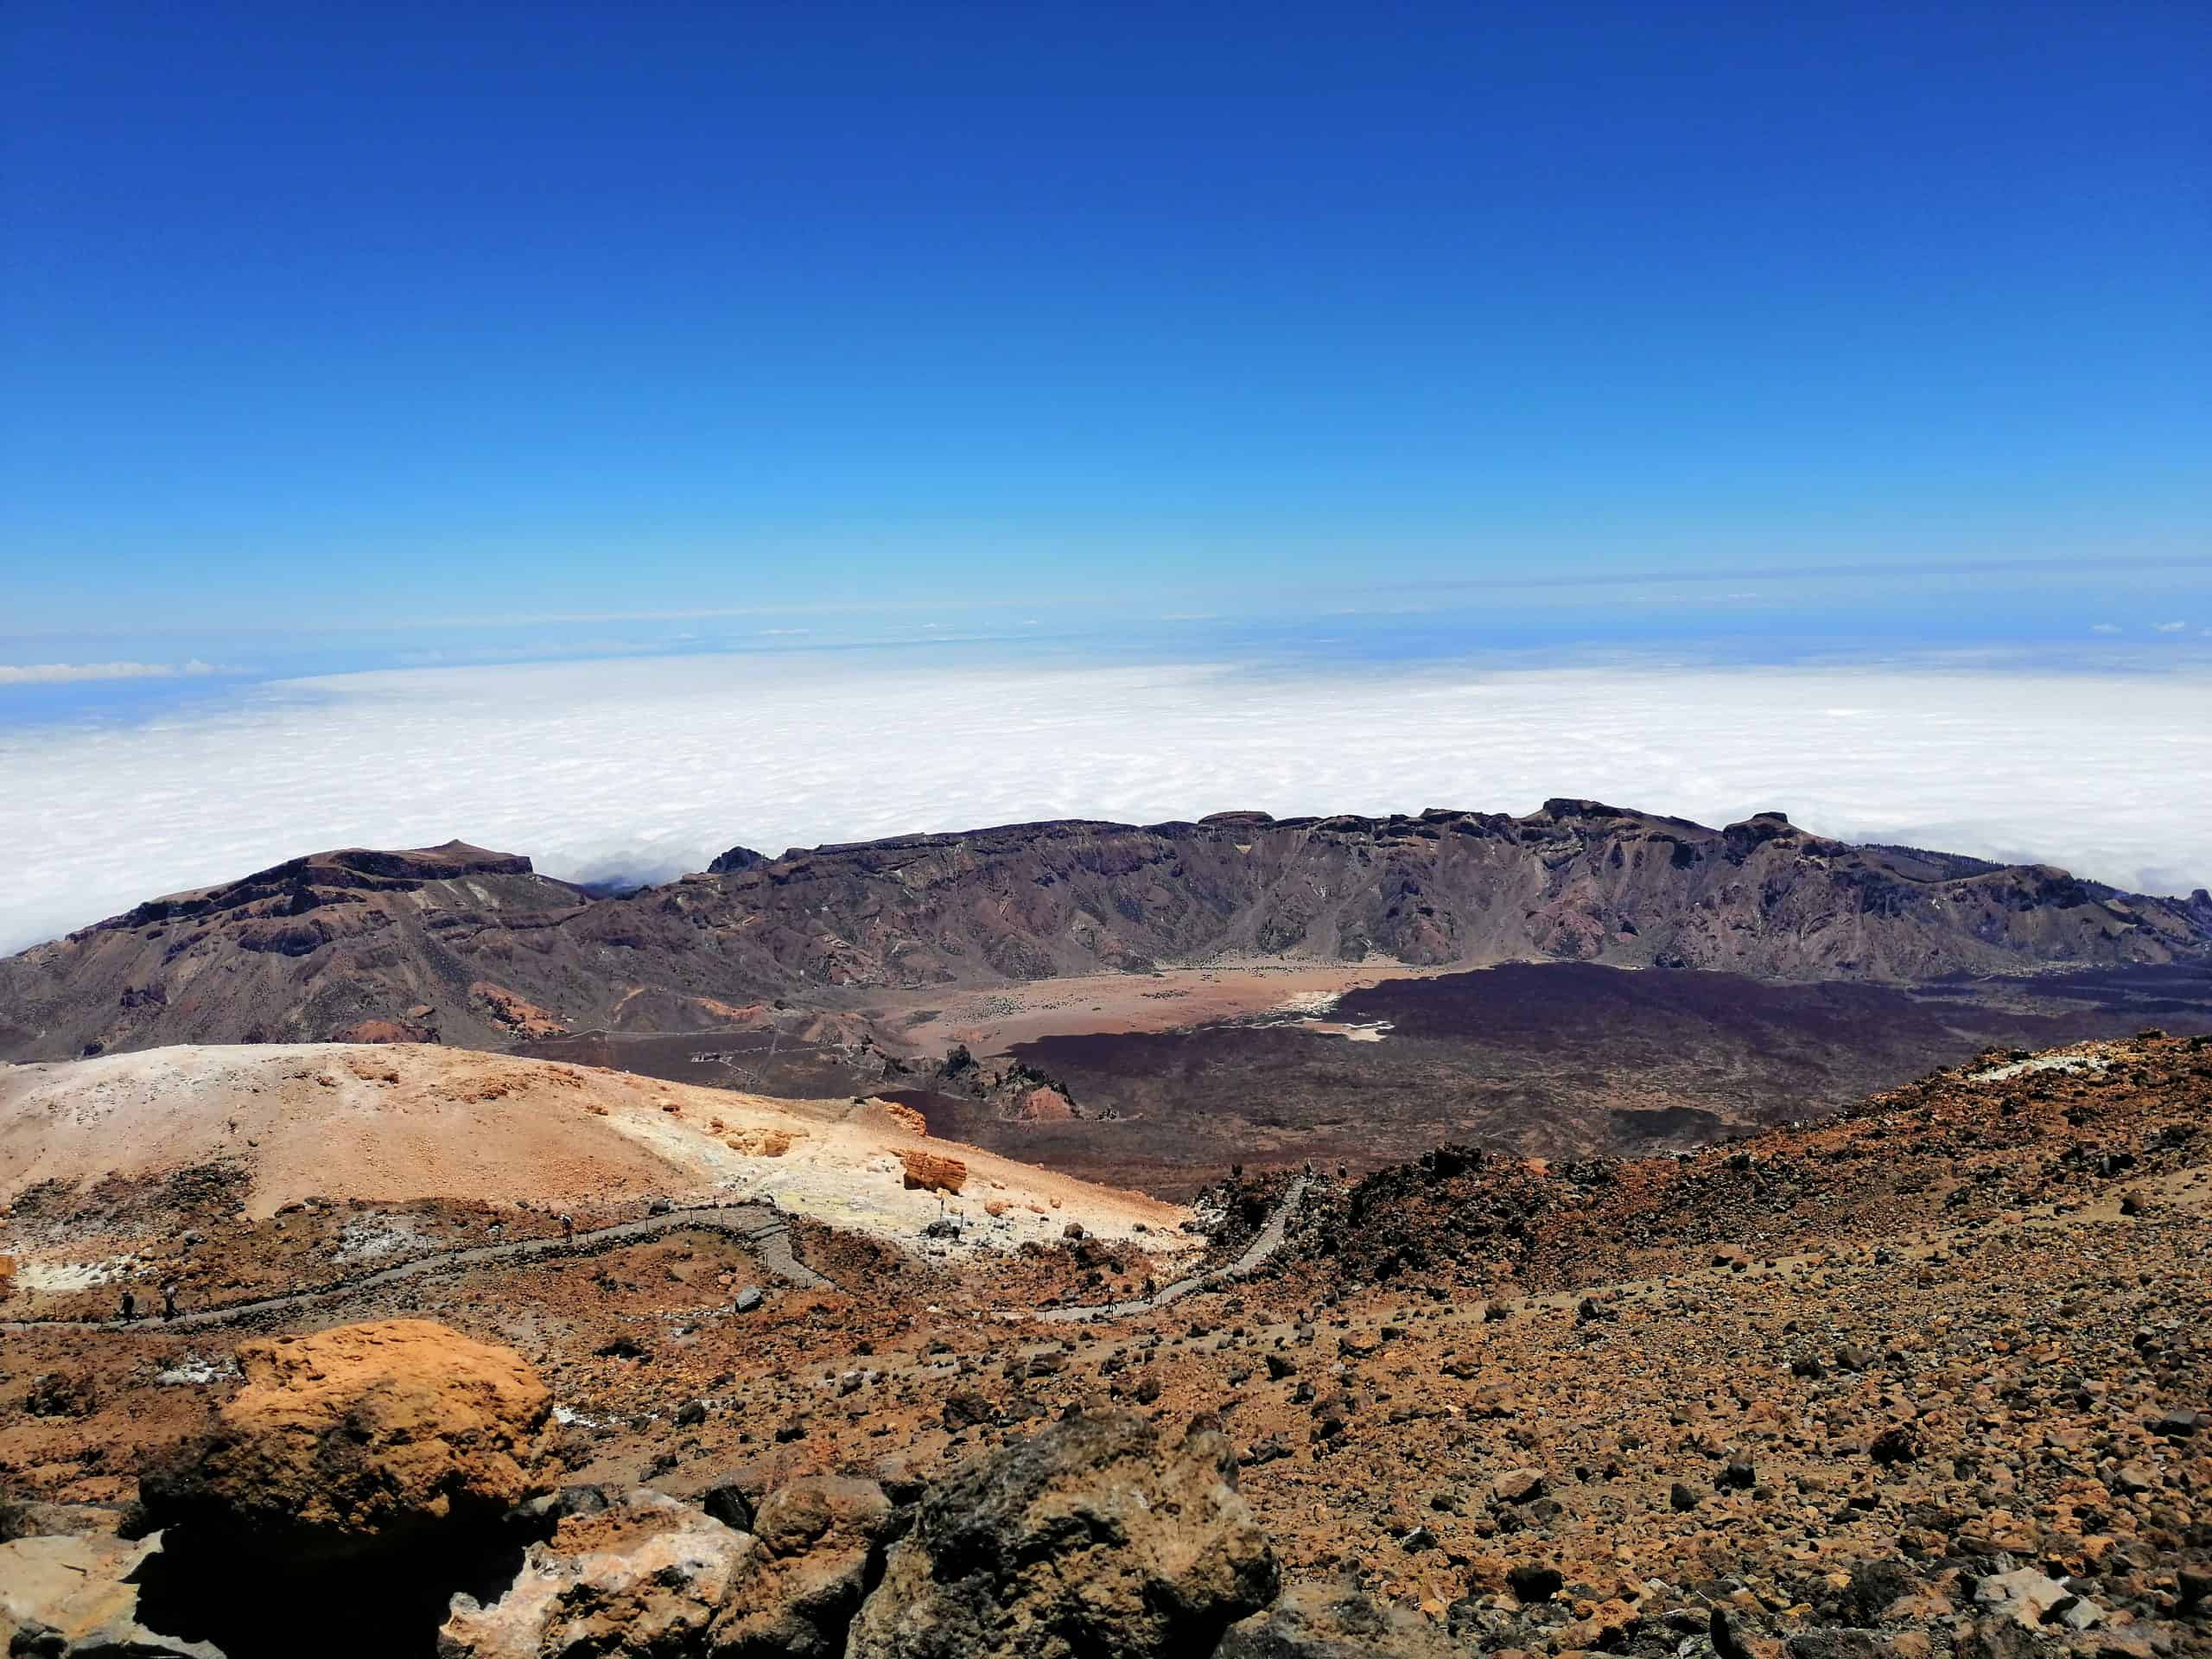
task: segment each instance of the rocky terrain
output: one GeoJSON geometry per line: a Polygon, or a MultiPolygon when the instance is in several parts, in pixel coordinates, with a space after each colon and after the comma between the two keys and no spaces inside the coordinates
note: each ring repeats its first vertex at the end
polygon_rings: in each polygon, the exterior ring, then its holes
{"type": "Polygon", "coordinates": [[[17,1259],[0,1359],[0,1603],[16,1652],[1008,1655],[1583,1653],[1783,1659],[2190,1655],[2212,1643],[2212,1042],[2152,1032],[2034,1052],[1992,1051],[1843,1112],[1670,1156],[1544,1160],[1451,1146],[1363,1177],[1259,1167],[1201,1196],[1179,1255],[1067,1224],[1012,1247],[954,1252],[931,1227],[862,1230],[796,1215],[779,1236],[805,1282],[768,1261],[762,1240],[675,1208],[572,1238],[537,1206],[494,1192],[428,1202],[328,1195],[260,1214],[250,1184],[194,1173],[50,1181],[18,1192],[0,1247],[17,1259]],[[346,1281],[302,1303],[270,1300],[272,1287],[325,1279],[340,1238],[404,1232],[422,1273],[346,1281]],[[113,1320],[118,1286],[153,1287],[186,1260],[203,1268],[178,1319],[113,1320]],[[122,1274],[97,1287],[22,1268],[129,1247],[122,1274]],[[530,1256],[474,1249],[495,1226],[546,1243],[530,1256]]]}
{"type": "Polygon", "coordinates": [[[2212,896],[2164,899],[2120,893],[2044,866],[2012,867],[1905,849],[1853,846],[1807,834],[1771,812],[1719,830],[1584,801],[1554,800],[1528,817],[1439,809],[1412,817],[1283,819],[1246,812],[1142,827],[1075,820],[791,851],[774,860],[735,849],[706,873],[606,899],[531,874],[528,861],[454,843],[408,853],[345,851],[299,859],[221,887],[162,899],[0,963],[0,1058],[54,1058],[176,1043],[395,1039],[493,1046],[569,1031],[690,1032],[776,1026],[788,1035],[896,1038],[920,995],[1108,971],[1145,976],[1166,965],[1237,959],[1430,966],[1550,960],[1724,970],[1764,979],[1906,982],[2069,966],[2203,962],[2212,951],[2212,896]]]}

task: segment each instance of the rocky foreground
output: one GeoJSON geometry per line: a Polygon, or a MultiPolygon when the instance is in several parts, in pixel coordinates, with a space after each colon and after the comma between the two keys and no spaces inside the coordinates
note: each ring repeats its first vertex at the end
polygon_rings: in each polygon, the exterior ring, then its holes
{"type": "Polygon", "coordinates": [[[1237,1491],[1235,1448],[1217,1429],[1166,1430],[1128,1411],[1077,1412],[923,1493],[849,1476],[799,1477],[759,1496],[723,1486],[690,1503],[645,1488],[553,1487],[547,1451],[551,1395],[520,1356],[425,1321],[385,1321],[248,1345],[244,1382],[204,1440],[142,1482],[143,1504],[117,1538],[47,1534],[0,1544],[0,1629],[10,1654],[177,1656],[423,1650],[432,1598],[450,1596],[435,1643],[442,1659],[623,1655],[851,1655],[864,1659],[984,1654],[1058,1656],[1319,1652],[1342,1637],[1363,1651],[1445,1652],[1433,1630],[1346,1594],[1284,1593],[1273,1548],[1237,1491]],[[482,1600],[462,1586],[507,1580],[482,1600]]]}
{"type": "MultiPolygon", "coordinates": [[[[1147,1313],[1086,1322],[1080,1306],[1133,1293],[1141,1262],[1088,1236],[961,1265],[803,1228],[800,1249],[834,1290],[777,1284],[728,1236],[665,1235],[588,1258],[409,1281],[254,1329],[95,1332],[17,1326],[0,1353],[0,1477],[19,1494],[0,1570],[21,1652],[935,1655],[1603,1653],[1773,1659],[2184,1655],[2212,1649],[2212,1042],[2150,1034],[2042,1055],[1993,1054],[1826,1121],[1679,1157],[1544,1164],[1453,1148],[1353,1184],[1321,1171],[1263,1271],[1147,1313]]],[[[262,1286],[301,1233],[409,1220],[370,1209],[275,1217],[198,1244],[262,1286]]],[[[1288,1172],[1211,1195],[1201,1208],[1224,1255],[1264,1232],[1288,1172]]]]}

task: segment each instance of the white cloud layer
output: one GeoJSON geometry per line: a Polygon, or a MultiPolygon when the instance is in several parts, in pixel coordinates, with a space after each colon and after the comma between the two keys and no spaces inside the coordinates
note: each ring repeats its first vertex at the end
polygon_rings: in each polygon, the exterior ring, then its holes
{"type": "Polygon", "coordinates": [[[181,664],[161,664],[125,661],[86,664],[0,664],[0,684],[65,683],[137,679],[205,677],[222,671],[214,665],[194,659],[181,664]]]}
{"type": "Polygon", "coordinates": [[[0,948],[13,949],[124,909],[143,898],[234,876],[302,852],[345,845],[410,846],[457,837],[530,855],[555,875],[671,874],[740,842],[775,854],[787,845],[1064,816],[1155,820],[1240,807],[1291,813],[1411,810],[1431,805],[1529,811],[1548,796],[1586,796],[1716,823],[1772,808],[1821,833],[2053,862],[2121,885],[2167,892],[2212,882],[2212,682],[2198,675],[2087,675],[1888,668],[1652,668],[1339,671],[1274,677],[1222,667],[986,667],[833,656],[712,657],[381,672],[282,683],[138,726],[0,730],[0,948]]]}

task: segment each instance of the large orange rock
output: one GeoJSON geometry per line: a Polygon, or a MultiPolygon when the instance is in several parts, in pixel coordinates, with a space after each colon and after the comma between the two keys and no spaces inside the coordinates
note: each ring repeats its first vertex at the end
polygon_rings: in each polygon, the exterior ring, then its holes
{"type": "Polygon", "coordinates": [[[238,1536],[299,1561],[327,1560],[456,1537],[490,1522],[537,1490],[541,1436],[551,1407],[550,1393],[522,1356],[429,1321],[399,1319],[355,1325],[245,1344],[238,1354],[245,1385],[220,1408],[217,1430],[175,1466],[143,1482],[148,1512],[161,1524],[238,1536]]]}
{"type": "Polygon", "coordinates": [[[908,1149],[900,1153],[904,1169],[903,1185],[908,1190],[918,1189],[957,1194],[963,1187],[968,1173],[966,1164],[958,1159],[918,1149],[908,1149]]]}
{"type": "Polygon", "coordinates": [[[918,1109],[896,1101],[882,1100],[877,1103],[881,1106],[884,1115],[894,1127],[918,1136],[926,1136],[928,1133],[927,1118],[918,1109]]]}

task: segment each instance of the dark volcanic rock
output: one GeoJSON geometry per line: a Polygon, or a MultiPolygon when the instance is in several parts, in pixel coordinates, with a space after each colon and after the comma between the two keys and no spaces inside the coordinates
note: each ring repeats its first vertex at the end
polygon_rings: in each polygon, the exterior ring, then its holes
{"type": "Polygon", "coordinates": [[[732,847],[709,864],[709,873],[716,874],[744,873],[764,866],[771,861],[766,855],[741,845],[732,847]]]}
{"type": "Polygon", "coordinates": [[[1351,1588],[1296,1586],[1286,1590],[1274,1606],[1232,1626],[1215,1650],[1215,1659],[1449,1659],[1459,1650],[1419,1617],[1402,1610],[1380,1608],[1351,1588]]]}
{"type": "Polygon", "coordinates": [[[1508,1575],[1508,1583],[1514,1594],[1525,1603],[1548,1600],[1560,1591],[1564,1582],[1563,1574],[1556,1568],[1548,1565],[1529,1563],[1514,1566],[1508,1575]]]}
{"type": "Polygon", "coordinates": [[[1219,1433],[1198,1431],[1175,1440],[1131,1413],[1075,1415],[967,1469],[922,1501],[912,1532],[892,1550],[885,1576],[852,1628],[849,1659],[981,1659],[990,1655],[1038,1659],[1205,1653],[1230,1623],[1266,1605],[1278,1588],[1273,1549],[1236,1490],[1236,1454],[1219,1433]]]}
{"type": "Polygon", "coordinates": [[[534,874],[529,859],[454,842],[404,852],[352,849],[299,858],[226,884],[158,899],[53,943],[0,961],[0,1008],[10,1010],[0,1059],[54,1058],[186,1042],[445,1039],[490,1046],[526,1030],[531,993],[505,985],[499,955],[591,901],[575,887],[534,874]]]}
{"type": "Polygon", "coordinates": [[[111,1051],[181,1041],[313,1039],[426,1005],[448,1041],[529,1035],[537,1012],[577,1029],[620,1019],[629,1031],[726,1027],[736,1010],[781,995],[819,1001],[842,988],[962,986],[1124,969],[1229,952],[1434,964],[1538,958],[1732,970],[1760,978],[1915,981],[2056,964],[2153,963],[2202,959],[2212,949],[2212,917],[2189,902],[2121,893],[2044,867],[2014,867],[1820,839],[1769,813],[1724,830],[1580,801],[1554,800],[1528,817],[1438,809],[1414,817],[1262,819],[1254,815],[1142,827],[1071,820],[790,851],[774,861],[734,848],[704,874],[595,902],[580,889],[531,874],[527,860],[454,843],[407,853],[352,849],[295,860],[224,886],[169,896],[0,963],[7,1058],[70,1058],[94,1042],[111,1051]],[[610,950],[622,952],[620,985],[602,969],[610,950]]]}

